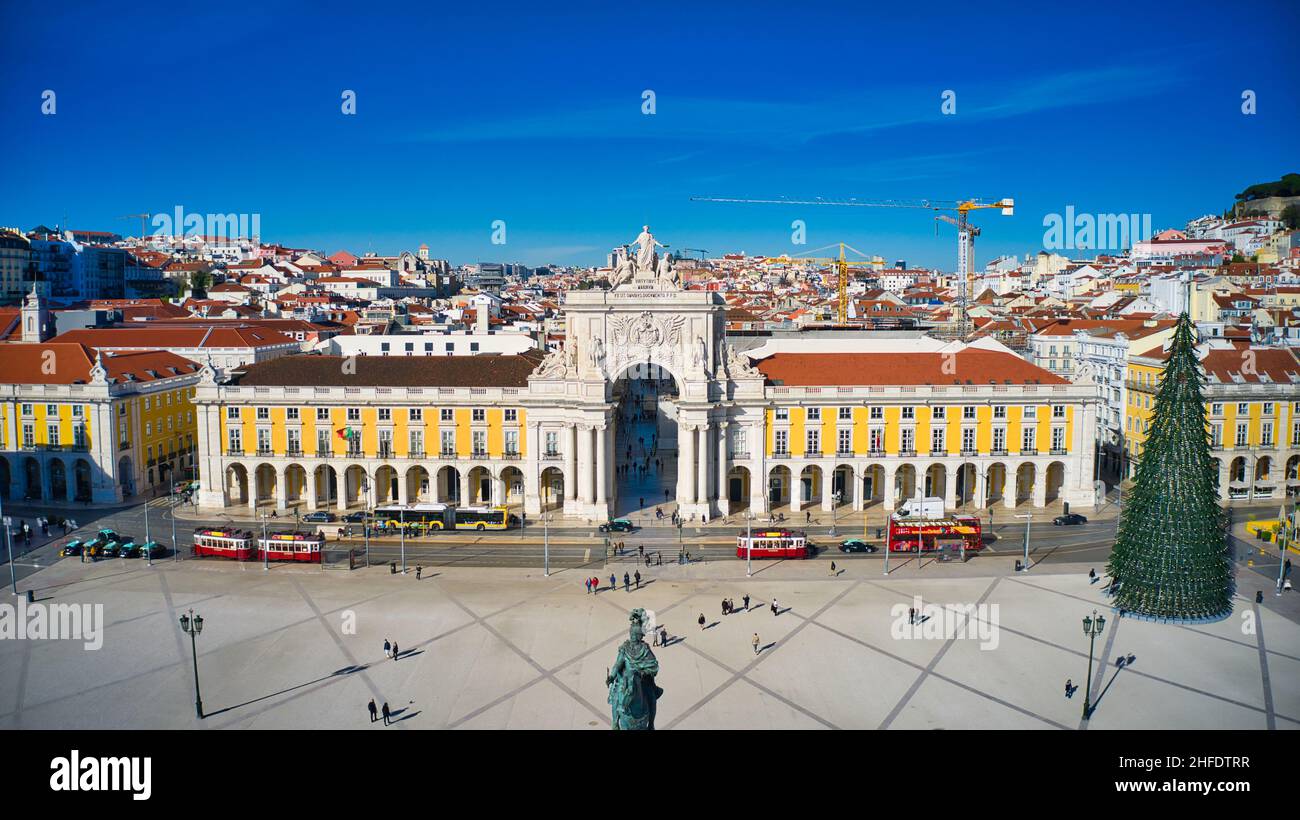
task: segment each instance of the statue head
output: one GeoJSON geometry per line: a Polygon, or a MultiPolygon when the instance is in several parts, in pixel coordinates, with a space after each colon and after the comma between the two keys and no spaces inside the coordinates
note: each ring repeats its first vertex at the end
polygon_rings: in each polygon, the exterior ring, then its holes
{"type": "Polygon", "coordinates": [[[644,628],[645,618],[645,611],[641,608],[637,608],[632,610],[629,616],[630,624],[629,635],[629,639],[634,642],[642,642],[645,632],[644,628]]]}

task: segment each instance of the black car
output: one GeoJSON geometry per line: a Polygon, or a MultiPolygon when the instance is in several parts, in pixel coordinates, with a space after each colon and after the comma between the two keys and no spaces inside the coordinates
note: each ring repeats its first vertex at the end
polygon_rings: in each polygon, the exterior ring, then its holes
{"type": "Polygon", "coordinates": [[[598,529],[602,532],[631,532],[636,528],[630,520],[621,519],[614,519],[600,525],[598,529]]]}
{"type": "Polygon", "coordinates": [[[333,514],[325,511],[314,511],[305,514],[301,518],[302,521],[312,523],[324,523],[335,521],[333,514]]]}
{"type": "Polygon", "coordinates": [[[1071,513],[1058,516],[1053,519],[1053,524],[1058,526],[1073,525],[1078,525],[1087,523],[1088,519],[1084,516],[1076,513],[1071,513]]]}
{"type": "MultiPolygon", "coordinates": [[[[346,514],[342,517],[342,521],[349,523],[364,523],[367,519],[367,513],[363,511],[359,511],[346,514]]],[[[308,520],[304,515],[303,520],[308,520]]]]}
{"type": "Polygon", "coordinates": [[[874,553],[878,551],[878,547],[861,539],[848,539],[841,542],[839,546],[840,551],[846,553],[852,553],[856,552],[867,553],[874,553]]]}

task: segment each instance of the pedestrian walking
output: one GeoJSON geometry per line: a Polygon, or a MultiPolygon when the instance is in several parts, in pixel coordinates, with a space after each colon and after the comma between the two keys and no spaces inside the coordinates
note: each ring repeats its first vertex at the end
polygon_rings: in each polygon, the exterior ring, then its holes
{"type": "Polygon", "coordinates": [[[916,609],[913,607],[909,607],[909,625],[914,624],[915,622],[916,609]]]}
{"type": "Polygon", "coordinates": [[[384,642],[384,650],[386,658],[392,658],[392,645],[390,641],[386,638],[384,642]]]}
{"type": "Polygon", "coordinates": [[[752,642],[755,654],[759,654],[760,639],[758,633],[755,632],[753,635],[752,642]]]}
{"type": "Polygon", "coordinates": [[[833,577],[835,575],[837,570],[836,563],[833,559],[830,565],[830,573],[833,577]]]}
{"type": "Polygon", "coordinates": [[[368,704],[368,710],[371,724],[378,719],[378,710],[373,697],[368,704]]]}
{"type": "Polygon", "coordinates": [[[777,602],[775,598],[771,601],[771,610],[773,615],[777,616],[779,611],[777,602]]]}
{"type": "Polygon", "coordinates": [[[750,601],[750,596],[746,593],[742,598],[742,603],[743,601],[745,611],[749,611],[750,601]]]}
{"type": "Polygon", "coordinates": [[[1095,583],[1097,576],[1095,568],[1090,568],[1089,575],[1090,583],[1095,583]]]}
{"type": "Polygon", "coordinates": [[[382,708],[382,716],[384,725],[386,726],[390,725],[390,716],[391,714],[389,704],[384,701],[382,708]]]}
{"type": "Polygon", "coordinates": [[[660,646],[667,646],[669,638],[665,627],[661,627],[660,634],[660,646]]]}
{"type": "Polygon", "coordinates": [[[615,575],[611,573],[610,580],[610,589],[617,589],[617,581],[615,575]]]}
{"type": "Polygon", "coordinates": [[[417,581],[421,580],[422,576],[422,565],[417,564],[416,571],[416,577],[417,581]]]}
{"type": "Polygon", "coordinates": [[[589,576],[584,582],[587,594],[591,594],[592,588],[592,580],[589,576]]]}
{"type": "Polygon", "coordinates": [[[724,598],[721,603],[721,610],[724,617],[728,614],[727,611],[727,602],[724,598]]]}
{"type": "Polygon", "coordinates": [[[393,658],[394,660],[398,659],[400,652],[397,644],[393,641],[392,651],[393,649],[393,658]]]}
{"type": "Polygon", "coordinates": [[[626,592],[630,592],[630,575],[625,571],[623,579],[624,587],[626,592]]]}
{"type": "Polygon", "coordinates": [[[701,613],[698,618],[698,623],[702,631],[704,629],[706,621],[705,614],[701,613]]]}
{"type": "Polygon", "coordinates": [[[806,523],[811,523],[811,511],[809,510],[810,511],[806,511],[806,523]]]}
{"type": "Polygon", "coordinates": [[[1071,679],[1067,679],[1065,683],[1065,695],[1067,698],[1071,698],[1073,693],[1074,688],[1071,679]]]}
{"type": "Polygon", "coordinates": [[[641,581],[641,575],[638,569],[634,575],[634,579],[637,591],[639,590],[641,581]]]}

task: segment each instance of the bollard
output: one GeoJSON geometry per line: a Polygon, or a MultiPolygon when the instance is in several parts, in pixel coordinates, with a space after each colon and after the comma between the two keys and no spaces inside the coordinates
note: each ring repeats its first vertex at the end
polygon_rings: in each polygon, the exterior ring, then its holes
{"type": "Polygon", "coordinates": [[[395,562],[390,562],[390,574],[396,574],[396,562],[394,561],[395,562]]]}
{"type": "Polygon", "coordinates": [[[1258,590],[1255,597],[1255,601],[1258,605],[1263,602],[1263,594],[1262,590],[1258,590]]]}
{"type": "Polygon", "coordinates": [[[34,597],[34,590],[29,589],[25,591],[26,602],[29,604],[33,604],[35,602],[34,597]]]}

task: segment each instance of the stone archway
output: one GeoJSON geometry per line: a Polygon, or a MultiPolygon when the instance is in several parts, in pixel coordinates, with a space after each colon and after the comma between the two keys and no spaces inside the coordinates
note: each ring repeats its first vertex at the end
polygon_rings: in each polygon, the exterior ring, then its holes
{"type": "Polygon", "coordinates": [[[56,458],[50,460],[48,464],[50,476],[50,496],[52,501],[68,502],[68,485],[66,468],[62,460],[56,458]]]}
{"type": "Polygon", "coordinates": [[[249,493],[249,478],[247,469],[242,463],[234,463],[227,468],[225,478],[225,486],[226,496],[229,504],[240,505],[248,505],[249,493]]]}
{"type": "MultiPolygon", "coordinates": [[[[614,404],[614,493],[615,515],[647,514],[677,494],[680,477],[679,453],[682,443],[679,432],[680,413],[679,409],[680,389],[677,380],[669,370],[654,364],[634,363],[618,374],[610,384],[611,400],[614,404]]],[[[693,452],[697,449],[697,436],[687,443],[693,452]]]]}
{"type": "Polygon", "coordinates": [[[749,510],[751,489],[751,475],[748,467],[742,465],[732,466],[727,475],[727,485],[725,489],[722,513],[728,515],[741,510],[749,510]]]}
{"type": "Polygon", "coordinates": [[[422,466],[417,465],[408,469],[405,476],[407,496],[411,503],[421,503],[430,500],[432,490],[428,471],[422,466]]]}
{"type": "Polygon", "coordinates": [[[768,475],[768,494],[769,504],[772,511],[790,504],[792,496],[792,475],[789,466],[781,464],[771,468],[768,475]]]}
{"type": "Polygon", "coordinates": [[[524,475],[521,469],[512,465],[501,468],[497,485],[502,491],[502,498],[493,500],[495,504],[516,505],[523,505],[526,488],[524,475]]]}
{"type": "Polygon", "coordinates": [[[92,469],[90,463],[85,459],[77,459],[74,465],[73,475],[74,501],[83,502],[92,502],[92,469]]]}
{"type": "Polygon", "coordinates": [[[461,490],[460,471],[456,468],[448,465],[442,467],[437,471],[435,492],[437,501],[441,503],[454,504],[469,503],[461,501],[461,490]]]}
{"type": "Polygon", "coordinates": [[[540,489],[541,507],[543,512],[562,509],[565,496],[565,478],[562,470],[555,466],[551,466],[542,471],[541,478],[541,485],[540,489]]]}
{"type": "Polygon", "coordinates": [[[916,467],[912,464],[903,464],[897,469],[894,479],[894,487],[890,489],[894,494],[894,506],[897,506],[908,499],[916,497],[917,481],[916,467]]]}

